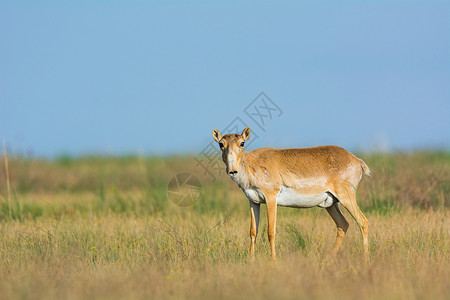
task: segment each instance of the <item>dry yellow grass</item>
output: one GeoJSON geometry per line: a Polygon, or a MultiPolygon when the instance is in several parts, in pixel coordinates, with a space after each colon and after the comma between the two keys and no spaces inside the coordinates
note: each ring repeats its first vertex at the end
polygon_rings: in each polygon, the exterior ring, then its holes
{"type": "Polygon", "coordinates": [[[357,298],[380,299],[384,298],[405,299],[446,299],[450,294],[449,241],[450,225],[448,212],[411,210],[387,216],[371,216],[371,262],[363,263],[360,238],[355,225],[350,231],[336,260],[328,261],[326,256],[334,240],[335,231],[332,221],[323,210],[296,212],[282,210],[279,222],[278,248],[281,258],[275,263],[270,262],[268,245],[264,228],[257,244],[257,259],[253,264],[247,261],[248,235],[248,218],[240,211],[221,226],[225,216],[203,216],[174,207],[174,213],[164,218],[154,217],[134,217],[113,215],[19,221],[3,223],[1,229],[0,254],[0,294],[4,299],[19,298],[65,298],[74,299],[97,298],[189,298],[193,299],[226,298],[246,299],[251,298],[315,298],[340,299],[357,298]]]}
{"type": "MultiPolygon", "coordinates": [[[[249,225],[248,200],[226,177],[214,183],[202,176],[203,196],[193,207],[181,208],[167,201],[166,192],[168,178],[179,169],[183,171],[192,167],[190,160],[149,160],[144,163],[131,159],[58,162],[11,160],[11,184],[14,196],[11,218],[6,199],[0,199],[0,299],[142,299],[153,298],[176,299],[247,299],[251,298],[272,299],[450,299],[450,217],[448,209],[448,155],[436,158],[419,155],[393,161],[391,157],[366,158],[374,174],[372,178],[363,180],[359,197],[370,223],[370,262],[363,263],[361,239],[355,221],[344,211],[351,227],[336,260],[326,260],[335,238],[335,225],[324,209],[279,209],[277,247],[279,258],[274,264],[270,260],[266,226],[266,216],[263,208],[254,264],[248,261],[249,225]],[[409,191],[409,201],[401,191],[409,191]],[[411,193],[406,186],[414,182],[411,193]]],[[[0,185],[0,194],[5,198],[6,188],[3,181],[0,185]]]]}

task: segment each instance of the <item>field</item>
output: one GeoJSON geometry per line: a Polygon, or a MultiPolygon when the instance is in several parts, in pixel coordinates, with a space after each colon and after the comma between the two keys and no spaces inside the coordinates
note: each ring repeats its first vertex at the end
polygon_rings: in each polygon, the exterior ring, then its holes
{"type": "Polygon", "coordinates": [[[271,263],[267,238],[265,206],[261,211],[261,224],[256,246],[256,260],[249,263],[248,256],[250,218],[248,201],[235,184],[223,174],[214,181],[202,171],[191,157],[62,157],[52,161],[15,157],[8,157],[11,192],[8,196],[4,159],[0,159],[0,299],[140,299],[153,298],[176,299],[254,299],[450,299],[450,153],[442,152],[405,153],[360,155],[371,168],[372,176],[363,178],[358,191],[358,202],[369,220],[370,262],[364,263],[360,234],[354,221],[344,209],[350,228],[336,260],[326,258],[333,245],[336,233],[335,225],[324,209],[301,209],[280,208],[278,212],[277,242],[278,260],[271,263]],[[201,196],[194,205],[187,207],[177,206],[167,198],[168,182],[179,172],[190,172],[199,177],[202,187],[201,196]]]}

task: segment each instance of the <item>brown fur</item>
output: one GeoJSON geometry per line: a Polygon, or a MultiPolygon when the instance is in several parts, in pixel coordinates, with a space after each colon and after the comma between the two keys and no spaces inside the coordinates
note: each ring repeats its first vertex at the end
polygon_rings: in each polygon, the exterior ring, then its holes
{"type": "MultiPolygon", "coordinates": [[[[337,253],[347,230],[349,225],[339,209],[338,202],[346,208],[357,222],[363,237],[364,254],[368,258],[368,221],[359,209],[356,202],[356,189],[364,173],[370,176],[370,171],[368,167],[363,161],[344,149],[337,146],[324,146],[307,148],[289,149],[261,148],[249,153],[244,153],[241,145],[250,137],[250,130],[247,126],[241,134],[230,134],[223,136],[217,130],[213,130],[213,138],[222,145],[222,156],[227,172],[232,178],[244,191],[250,189],[261,191],[267,207],[268,221],[268,234],[271,247],[272,257],[275,258],[275,248],[277,196],[282,187],[289,188],[302,195],[328,193],[332,194],[337,201],[326,209],[337,225],[337,237],[333,250],[333,254],[337,253]]],[[[258,223],[255,219],[255,214],[252,206],[251,211],[251,237],[250,256],[253,256],[258,223]]]]}

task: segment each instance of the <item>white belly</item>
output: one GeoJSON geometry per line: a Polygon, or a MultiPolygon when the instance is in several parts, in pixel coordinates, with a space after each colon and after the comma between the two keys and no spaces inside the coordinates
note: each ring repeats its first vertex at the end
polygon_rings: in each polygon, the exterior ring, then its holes
{"type": "Polygon", "coordinates": [[[287,207],[308,208],[318,206],[326,208],[326,207],[330,207],[333,203],[333,198],[326,192],[321,193],[317,194],[302,194],[293,189],[285,187],[282,187],[279,192],[277,196],[277,205],[280,206],[287,207]]]}
{"type": "MultiPolygon", "coordinates": [[[[325,208],[330,206],[334,203],[332,196],[326,192],[318,194],[303,194],[299,193],[294,189],[282,187],[279,192],[277,196],[277,205],[285,207],[308,208],[318,206],[325,208]]],[[[266,202],[263,193],[258,189],[242,189],[249,200],[257,204],[266,202]]]]}
{"type": "Polygon", "coordinates": [[[244,192],[248,199],[253,202],[258,204],[261,203],[265,203],[265,198],[261,191],[258,189],[243,189],[244,192]]]}

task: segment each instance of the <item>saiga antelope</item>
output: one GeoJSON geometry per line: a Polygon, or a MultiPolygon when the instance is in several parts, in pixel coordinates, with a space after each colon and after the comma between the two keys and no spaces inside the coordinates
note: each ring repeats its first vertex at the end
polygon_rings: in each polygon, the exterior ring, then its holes
{"type": "Polygon", "coordinates": [[[253,258],[258,229],[261,203],[265,203],[267,207],[268,225],[268,236],[271,248],[271,255],[274,260],[276,256],[275,245],[277,206],[301,208],[309,208],[317,206],[325,208],[334,221],[337,227],[337,235],[332,254],[336,255],[347,231],[349,224],[339,209],[338,203],[342,204],[349,212],[356,221],[361,231],[365,256],[367,260],[369,251],[368,238],[368,220],[360,210],[356,201],[356,189],[364,173],[370,176],[370,170],[363,160],[359,159],[349,152],[337,146],[324,146],[308,148],[290,149],[262,148],[244,154],[244,143],[250,138],[250,128],[246,127],[241,134],[227,134],[223,136],[218,130],[213,130],[213,137],[220,147],[227,174],[239,185],[249,200],[251,215],[250,236],[251,240],[249,255],[253,258]]]}

